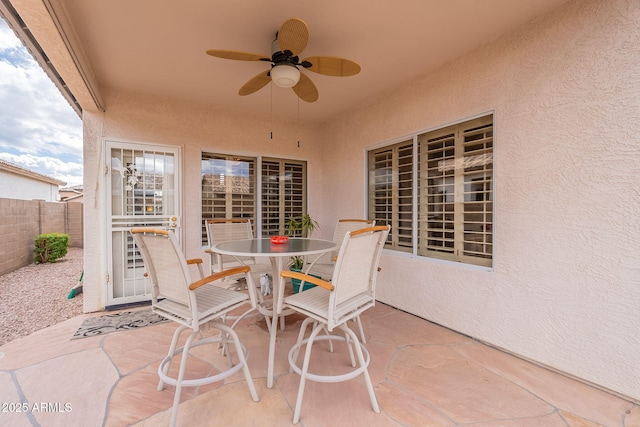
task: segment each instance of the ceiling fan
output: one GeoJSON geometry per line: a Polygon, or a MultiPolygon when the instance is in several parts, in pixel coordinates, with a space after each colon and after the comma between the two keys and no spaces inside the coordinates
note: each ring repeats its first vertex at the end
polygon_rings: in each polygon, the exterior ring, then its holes
{"type": "Polygon", "coordinates": [[[271,63],[271,69],[260,73],[244,84],[239,91],[239,95],[243,96],[251,94],[259,90],[271,81],[280,87],[291,87],[300,99],[309,102],[315,102],[318,98],[318,90],[310,78],[300,72],[301,67],[320,74],[331,76],[351,76],[359,73],[361,68],[358,64],[350,60],[337,57],[321,56],[308,57],[300,62],[299,55],[305,48],[309,39],[309,31],[307,25],[303,20],[296,18],[290,18],[282,24],[271,46],[272,52],[271,56],[239,51],[211,49],[205,52],[212,56],[227,59],[250,61],[263,61],[271,63]]]}

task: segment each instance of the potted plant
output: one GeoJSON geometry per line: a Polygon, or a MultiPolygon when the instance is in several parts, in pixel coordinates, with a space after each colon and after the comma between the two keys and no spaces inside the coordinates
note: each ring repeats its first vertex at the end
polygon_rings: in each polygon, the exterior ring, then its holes
{"type": "MultiPolygon", "coordinates": [[[[286,235],[292,237],[301,237],[305,238],[309,237],[314,230],[320,228],[316,220],[314,220],[308,213],[299,217],[290,216],[286,223],[286,235]]],[[[302,272],[304,265],[304,257],[299,256],[295,256],[290,258],[288,266],[291,271],[302,272]]],[[[294,294],[307,289],[316,286],[306,282],[301,290],[300,287],[300,279],[292,279],[294,294]]]]}
{"type": "Polygon", "coordinates": [[[316,228],[320,229],[318,223],[315,219],[313,219],[308,213],[298,217],[294,216],[289,217],[285,225],[285,232],[287,236],[294,237],[302,237],[307,238],[316,228]]]}

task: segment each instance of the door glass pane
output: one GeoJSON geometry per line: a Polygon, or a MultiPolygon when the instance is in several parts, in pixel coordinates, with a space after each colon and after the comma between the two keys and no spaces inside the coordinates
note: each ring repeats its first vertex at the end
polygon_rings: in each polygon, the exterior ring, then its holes
{"type": "Polygon", "coordinates": [[[117,148],[113,148],[111,152],[111,165],[112,215],[174,215],[175,197],[174,178],[175,170],[173,153],[161,153],[117,148]]]}

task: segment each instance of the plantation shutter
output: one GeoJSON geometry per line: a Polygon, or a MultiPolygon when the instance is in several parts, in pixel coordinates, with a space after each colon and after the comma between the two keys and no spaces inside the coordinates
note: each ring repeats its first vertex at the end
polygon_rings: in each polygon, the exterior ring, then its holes
{"type": "Polygon", "coordinates": [[[207,244],[205,221],[209,219],[240,218],[248,218],[255,226],[256,212],[256,179],[255,168],[256,162],[255,158],[203,153],[201,169],[202,173],[202,241],[203,245],[207,244]]]}
{"type": "Polygon", "coordinates": [[[412,251],[413,240],[412,233],[413,209],[413,143],[411,139],[398,144],[369,152],[369,219],[375,219],[377,225],[392,225],[385,247],[408,252],[412,251]]]}
{"type": "Polygon", "coordinates": [[[463,192],[464,196],[463,211],[464,236],[461,251],[464,258],[469,257],[478,258],[477,264],[491,265],[492,251],[493,195],[493,123],[481,123],[467,125],[461,132],[463,140],[463,166],[464,185],[463,192]],[[489,261],[483,263],[480,259],[489,261]]]}
{"type": "Polygon", "coordinates": [[[492,194],[493,136],[493,120],[492,115],[424,134],[418,136],[420,164],[419,241],[418,254],[421,255],[491,267],[492,247],[493,198],[492,194]]]}
{"type": "Polygon", "coordinates": [[[420,213],[419,254],[436,257],[451,258],[455,253],[455,183],[454,168],[449,166],[454,164],[455,156],[455,133],[446,130],[418,137],[420,158],[421,196],[419,208],[420,213]]]}
{"type": "Polygon", "coordinates": [[[262,164],[262,237],[277,235],[285,234],[285,221],[292,216],[303,216],[306,212],[306,162],[277,159],[263,159],[262,164]]]}

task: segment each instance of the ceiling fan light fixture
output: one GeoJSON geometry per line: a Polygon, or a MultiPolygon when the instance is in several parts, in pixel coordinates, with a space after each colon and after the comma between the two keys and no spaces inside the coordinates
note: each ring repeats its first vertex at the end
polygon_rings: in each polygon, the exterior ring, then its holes
{"type": "Polygon", "coordinates": [[[300,72],[296,66],[284,64],[280,64],[275,66],[271,69],[270,73],[272,81],[279,87],[290,88],[294,86],[299,82],[300,78],[300,72]]]}

